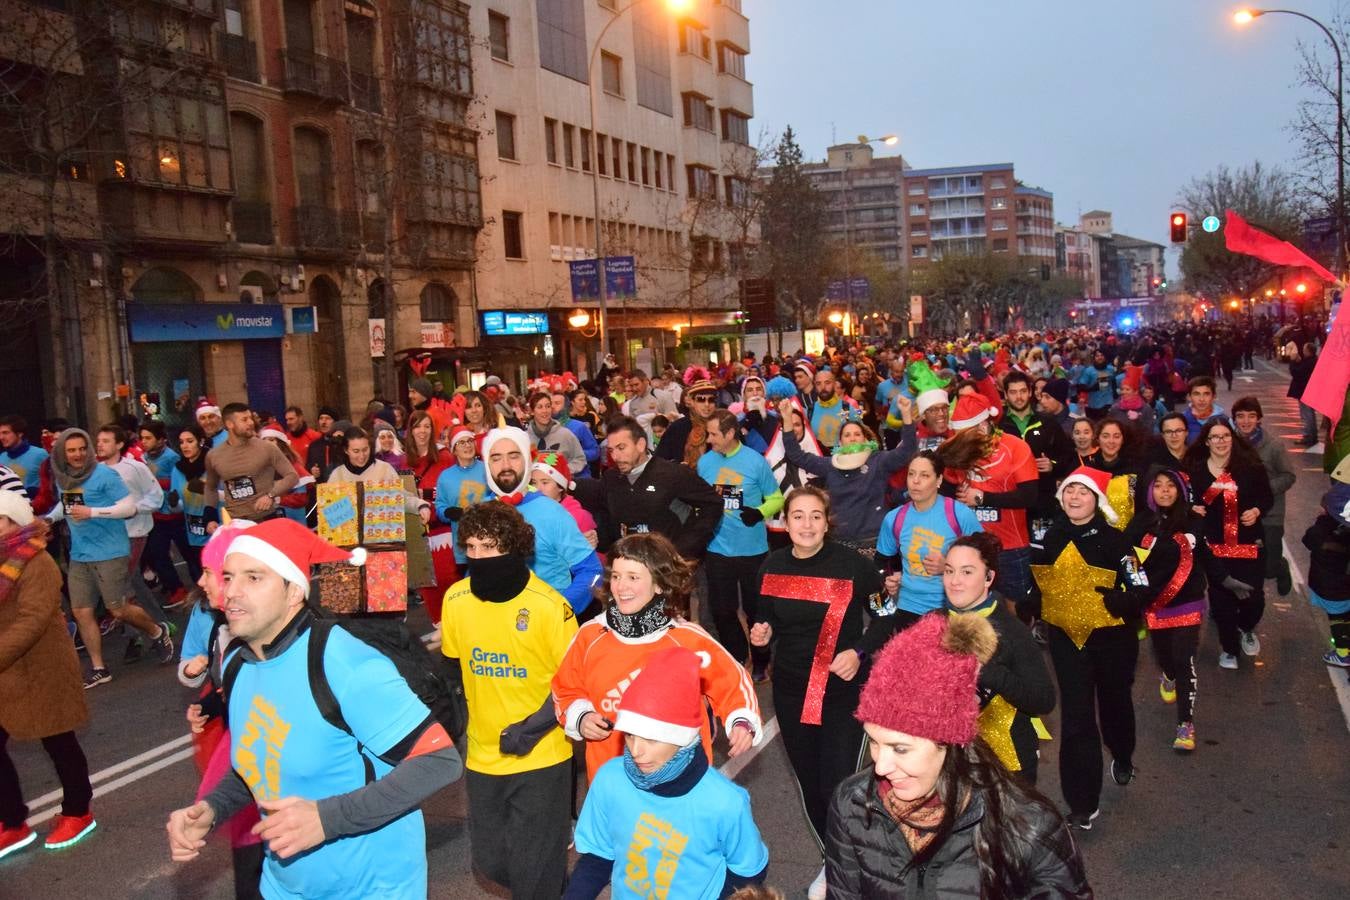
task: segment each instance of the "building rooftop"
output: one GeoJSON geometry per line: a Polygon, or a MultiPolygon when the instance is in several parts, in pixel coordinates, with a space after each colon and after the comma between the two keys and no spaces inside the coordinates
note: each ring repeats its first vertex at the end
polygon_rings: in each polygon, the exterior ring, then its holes
{"type": "Polygon", "coordinates": [[[907,177],[936,177],[967,174],[978,174],[990,171],[1014,169],[1013,163],[1003,163],[958,166],[924,169],[910,169],[905,172],[907,177]]]}
{"type": "Polygon", "coordinates": [[[1018,195],[1025,195],[1041,197],[1047,199],[1053,199],[1053,193],[1042,188],[1029,186],[1020,183],[1015,186],[1014,193],[1018,195]]]}
{"type": "Polygon", "coordinates": [[[1110,216],[1112,215],[1110,211],[1103,210],[1097,209],[1099,210],[1091,210],[1080,215],[1084,218],[1110,216]]]}
{"type": "Polygon", "coordinates": [[[1115,233],[1112,238],[1117,247],[1127,249],[1132,248],[1155,247],[1159,249],[1164,249],[1163,245],[1159,243],[1133,237],[1119,233],[1115,233]]]}

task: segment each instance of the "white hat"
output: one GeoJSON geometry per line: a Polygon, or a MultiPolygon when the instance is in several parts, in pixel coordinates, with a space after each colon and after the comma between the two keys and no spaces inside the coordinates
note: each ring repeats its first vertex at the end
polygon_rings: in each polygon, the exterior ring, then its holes
{"type": "Polygon", "coordinates": [[[483,442],[481,454],[486,465],[494,446],[502,440],[510,440],[518,446],[522,455],[524,470],[521,483],[514,491],[508,492],[503,490],[498,486],[489,469],[486,473],[486,480],[489,488],[497,497],[523,493],[528,489],[532,453],[528,435],[522,429],[511,427],[500,427],[489,430],[483,442]]]}
{"type": "Polygon", "coordinates": [[[921,392],[916,399],[916,408],[920,417],[929,409],[935,406],[948,404],[950,400],[946,390],[939,388],[934,388],[921,392]]]}
{"type": "Polygon", "coordinates": [[[22,528],[33,523],[34,515],[31,504],[24,493],[16,491],[0,489],[0,516],[8,518],[22,528]]]}
{"type": "Polygon", "coordinates": [[[277,439],[289,446],[291,442],[289,437],[285,432],[273,427],[266,427],[257,435],[262,439],[277,439]]]}

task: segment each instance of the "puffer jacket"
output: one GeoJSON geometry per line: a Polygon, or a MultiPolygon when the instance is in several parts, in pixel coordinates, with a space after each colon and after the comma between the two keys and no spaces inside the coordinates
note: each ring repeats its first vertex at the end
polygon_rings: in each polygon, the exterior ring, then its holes
{"type": "MultiPolygon", "coordinates": [[[[877,794],[874,773],[869,769],[844,780],[836,792],[829,813],[826,864],[830,900],[889,898],[908,900],[980,897],[980,872],[974,846],[975,827],[983,818],[985,807],[982,793],[976,791],[940,850],[924,866],[906,870],[913,854],[897,826],[884,809],[877,794]]],[[[1086,878],[1083,861],[1065,823],[1049,809],[1038,806],[1028,811],[1032,829],[1027,842],[1039,850],[1037,858],[1029,861],[1033,888],[1019,896],[1026,898],[1071,898],[1089,900],[1094,896],[1086,878]]]]}

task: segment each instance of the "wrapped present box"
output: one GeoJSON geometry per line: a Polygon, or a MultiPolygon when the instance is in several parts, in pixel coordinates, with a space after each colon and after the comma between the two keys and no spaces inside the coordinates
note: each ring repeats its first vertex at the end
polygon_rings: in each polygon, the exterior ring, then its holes
{"type": "Polygon", "coordinates": [[[407,612],[408,586],[406,553],[399,551],[378,551],[369,553],[365,565],[359,567],[343,562],[315,565],[312,575],[311,598],[322,608],[335,615],[349,615],[367,613],[407,612]]]}
{"type": "Polygon", "coordinates": [[[316,488],[317,530],[319,536],[336,546],[348,548],[360,545],[404,544],[409,531],[405,519],[405,493],[402,481],[362,483],[341,482],[320,484],[316,488]]]}

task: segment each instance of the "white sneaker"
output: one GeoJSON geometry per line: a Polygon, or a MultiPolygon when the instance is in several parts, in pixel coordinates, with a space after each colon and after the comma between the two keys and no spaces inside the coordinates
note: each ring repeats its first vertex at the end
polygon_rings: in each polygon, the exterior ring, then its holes
{"type": "Polygon", "coordinates": [[[826,877],[826,869],[823,865],[821,870],[809,887],[807,891],[807,896],[808,900],[826,900],[828,893],[828,889],[826,877]]]}
{"type": "Polygon", "coordinates": [[[1236,670],[1239,668],[1237,656],[1235,655],[1221,652],[1218,663],[1220,668],[1225,669],[1236,670]]]}
{"type": "Polygon", "coordinates": [[[1240,642],[1242,651],[1245,655],[1253,657],[1257,656],[1260,652],[1261,646],[1260,640],[1253,630],[1248,632],[1241,632],[1240,642]]]}

